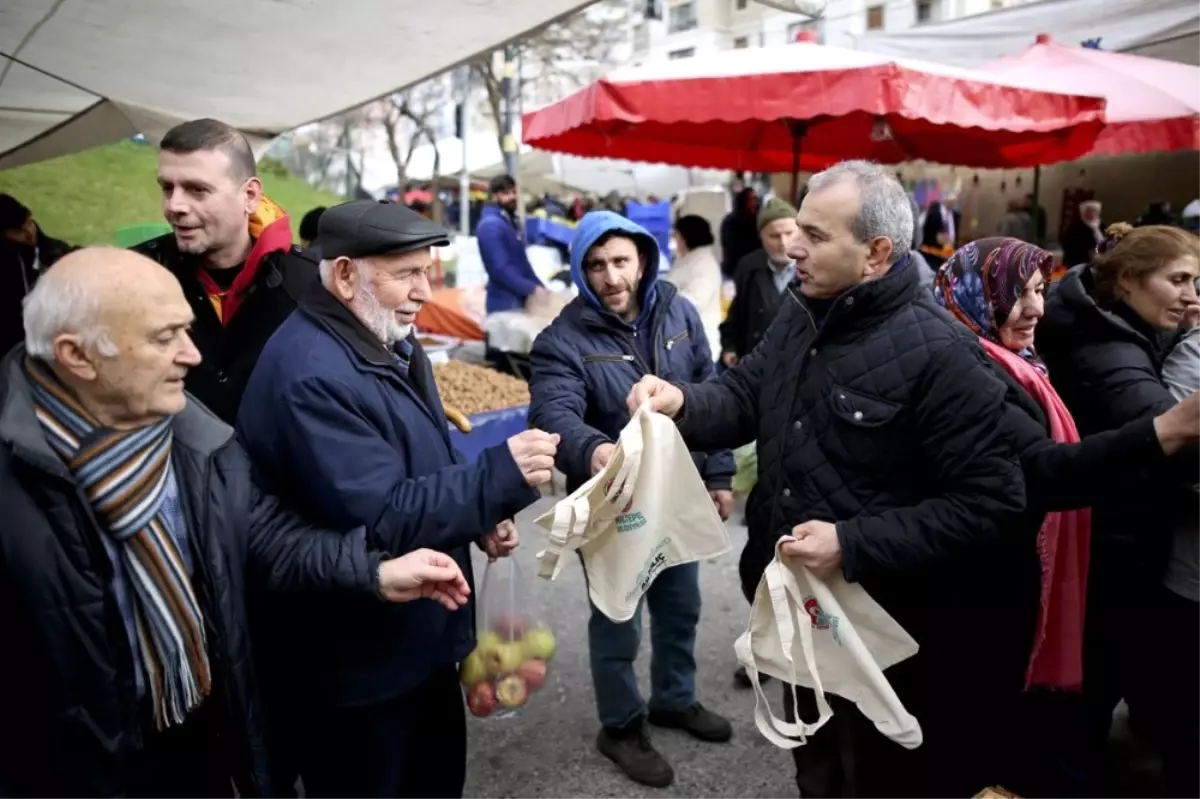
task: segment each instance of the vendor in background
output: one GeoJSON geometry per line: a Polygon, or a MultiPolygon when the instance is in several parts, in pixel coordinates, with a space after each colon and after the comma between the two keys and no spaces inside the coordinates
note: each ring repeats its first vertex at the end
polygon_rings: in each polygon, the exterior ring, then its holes
{"type": "Polygon", "coordinates": [[[715,343],[719,341],[719,327],[721,320],[721,301],[722,279],[720,265],[713,250],[714,236],[708,221],[698,215],[685,215],[676,220],[673,233],[676,249],[676,262],[664,278],[677,287],[681,296],[691,302],[698,311],[708,341],[715,343]]]}
{"type": "Polygon", "coordinates": [[[65,242],[47,236],[39,227],[29,209],[9,194],[0,194],[0,356],[25,339],[22,321],[22,301],[44,271],[73,248],[65,242]]]}
{"type": "Polygon", "coordinates": [[[515,179],[509,175],[501,175],[492,179],[489,186],[490,202],[483,208],[476,234],[482,261],[488,276],[486,310],[488,314],[522,309],[531,297],[539,298],[548,292],[534,271],[526,253],[524,238],[520,230],[517,216],[518,194],[515,179]]]}

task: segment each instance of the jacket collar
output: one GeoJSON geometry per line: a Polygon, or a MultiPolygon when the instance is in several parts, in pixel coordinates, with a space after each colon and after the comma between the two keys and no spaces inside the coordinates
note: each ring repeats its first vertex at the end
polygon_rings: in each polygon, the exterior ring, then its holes
{"type": "MultiPolygon", "coordinates": [[[[616,331],[630,331],[635,328],[635,324],[626,322],[610,311],[597,309],[581,295],[576,297],[568,307],[575,307],[579,320],[588,327],[616,331]]],[[[676,286],[666,281],[658,281],[651,299],[651,307],[648,311],[651,325],[657,324],[659,317],[670,305],[677,293],[676,286]]]]}
{"type": "MultiPolygon", "coordinates": [[[[46,440],[35,414],[32,393],[21,364],[26,354],[24,345],[19,345],[0,362],[0,443],[6,445],[18,456],[45,471],[70,480],[70,471],[46,440]]],[[[233,431],[200,403],[189,395],[184,410],[173,419],[172,428],[175,445],[192,450],[203,456],[209,456],[232,439],[233,431]]]]}
{"type": "Polygon", "coordinates": [[[1074,267],[1055,284],[1053,292],[1047,301],[1046,318],[1042,323],[1058,324],[1062,309],[1078,320],[1090,319],[1109,329],[1119,337],[1135,341],[1153,353],[1161,353],[1165,341],[1170,341],[1171,334],[1160,334],[1144,322],[1128,307],[1107,308],[1099,303],[1092,295],[1093,279],[1089,264],[1081,264],[1074,267]]]}
{"type": "MultiPolygon", "coordinates": [[[[908,255],[896,264],[880,279],[861,284],[847,291],[836,299],[825,318],[821,330],[843,332],[848,328],[855,331],[870,328],[915,298],[920,288],[919,278],[915,265],[909,262],[912,256],[908,255]]],[[[808,311],[808,299],[802,294],[798,283],[794,279],[787,289],[790,296],[808,311]]]]}
{"type": "Polygon", "coordinates": [[[300,309],[344,342],[361,361],[372,366],[391,369],[394,365],[391,355],[384,346],[345,305],[340,302],[321,284],[316,282],[300,302],[300,309]]]}

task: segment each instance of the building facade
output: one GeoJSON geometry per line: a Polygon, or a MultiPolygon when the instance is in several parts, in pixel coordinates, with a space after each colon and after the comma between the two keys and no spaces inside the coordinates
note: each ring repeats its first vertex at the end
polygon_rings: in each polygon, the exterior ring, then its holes
{"type": "Polygon", "coordinates": [[[632,62],[636,64],[679,58],[695,57],[721,50],[781,45],[794,41],[801,31],[812,31],[819,43],[854,49],[857,37],[873,31],[892,32],[907,30],[919,25],[997,10],[1032,0],[829,0],[822,17],[816,19],[775,9],[751,0],[634,0],[638,5],[640,20],[635,29],[632,62]]]}

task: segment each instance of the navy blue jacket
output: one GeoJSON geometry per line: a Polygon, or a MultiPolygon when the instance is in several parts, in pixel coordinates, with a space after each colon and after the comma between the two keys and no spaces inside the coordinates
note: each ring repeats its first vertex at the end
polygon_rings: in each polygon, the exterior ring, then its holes
{"type": "MultiPolygon", "coordinates": [[[[588,213],[580,223],[571,247],[571,274],[580,294],[536,340],[531,355],[531,391],[530,422],[535,427],[561,436],[556,465],[567,477],[570,491],[591,478],[590,459],[597,445],[616,441],[622,428],[630,421],[625,399],[634,384],[647,373],[680,382],[701,382],[713,375],[714,363],[698,312],[670,283],[657,284],[657,273],[650,266],[639,287],[643,311],[638,324],[630,325],[605,309],[588,284],[582,264],[585,253],[606,231],[623,230],[635,236],[650,265],[658,264],[658,245],[642,227],[610,211],[588,213]],[[648,330],[651,340],[643,343],[648,330]]],[[[709,453],[693,452],[696,465],[710,490],[729,490],[735,469],[731,452],[726,449],[709,453]]]]}
{"type": "MultiPolygon", "coordinates": [[[[425,546],[452,555],[471,580],[469,545],[541,496],[527,485],[505,443],[485,450],[476,463],[467,463],[453,448],[427,356],[416,342],[408,378],[403,376],[387,351],[345,307],[318,283],[267,343],[246,389],[238,420],[239,437],[255,463],[255,477],[314,521],[339,530],[366,524],[374,532],[374,545],[396,556],[425,546]]],[[[426,600],[397,606],[327,600],[305,606],[289,605],[286,614],[303,626],[289,667],[308,669],[305,687],[317,700],[339,705],[365,705],[397,696],[421,684],[436,667],[452,666],[474,648],[473,607],[452,612],[426,600]]]]}
{"type": "Polygon", "coordinates": [[[505,212],[496,205],[487,205],[482,210],[476,233],[481,257],[488,276],[486,300],[486,312],[491,313],[523,309],[525,300],[538,288],[543,286],[529,262],[524,243],[505,212]]]}

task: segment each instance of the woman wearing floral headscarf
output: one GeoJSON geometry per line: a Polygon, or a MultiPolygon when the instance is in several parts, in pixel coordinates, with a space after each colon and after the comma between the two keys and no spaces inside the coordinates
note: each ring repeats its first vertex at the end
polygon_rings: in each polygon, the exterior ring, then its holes
{"type": "Polygon", "coordinates": [[[1020,565],[1005,593],[1011,597],[1038,596],[1036,605],[1014,605],[1014,624],[1025,624],[1027,648],[1021,653],[997,653],[1010,667],[1015,689],[1033,692],[1008,722],[1021,726],[1004,736],[1020,751],[997,751],[997,781],[1023,795],[1079,795],[1083,775],[1074,773],[1082,755],[1081,707],[1073,696],[1082,686],[1082,642],[1091,519],[1088,506],[1121,485],[1130,469],[1158,463],[1199,436],[1200,394],[1156,418],[1133,421],[1120,429],[1080,439],[1072,417],[1048,380],[1046,368],[1033,349],[1035,327],[1043,314],[1044,293],[1054,261],[1049,252],[1013,238],[985,238],[958,249],[939,270],[934,288],[935,300],[975,333],[1008,391],[1003,425],[1013,433],[1026,479],[1027,509],[1010,533],[1029,537],[1029,561],[1020,565]],[[1030,592],[1028,580],[1039,586],[1030,592]]]}

